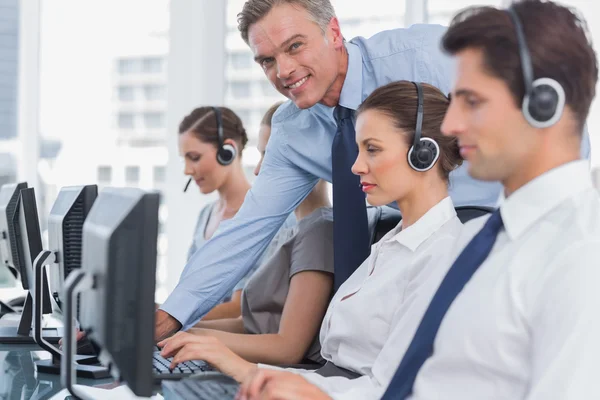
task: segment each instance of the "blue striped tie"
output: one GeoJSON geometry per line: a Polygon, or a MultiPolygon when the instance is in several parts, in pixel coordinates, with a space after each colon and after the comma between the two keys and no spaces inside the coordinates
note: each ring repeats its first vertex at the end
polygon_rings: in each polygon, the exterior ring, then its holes
{"type": "Polygon", "coordinates": [[[358,150],[355,139],[355,131],[353,121],[353,111],[343,106],[337,106],[334,113],[338,128],[332,144],[332,165],[334,236],[334,289],[337,290],[340,286],[361,264],[368,256],[370,251],[365,196],[360,187],[360,178],[352,173],[351,168],[357,158],[358,150]]]}

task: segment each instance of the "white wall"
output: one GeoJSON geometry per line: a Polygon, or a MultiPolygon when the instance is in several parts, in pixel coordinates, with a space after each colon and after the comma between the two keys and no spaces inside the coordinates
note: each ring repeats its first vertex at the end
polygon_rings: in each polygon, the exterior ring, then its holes
{"type": "MultiPolygon", "coordinates": [[[[176,132],[180,120],[194,108],[203,105],[222,105],[224,96],[225,46],[224,40],[226,32],[225,17],[226,1],[204,0],[177,0],[170,3],[170,38],[168,62],[168,87],[167,132],[176,132]]],[[[169,214],[166,226],[168,242],[168,274],[165,287],[170,292],[176,285],[185,263],[187,253],[191,240],[194,226],[201,206],[213,198],[205,196],[200,197],[193,184],[185,195],[182,191],[187,180],[184,176],[177,145],[177,134],[168,134],[168,155],[166,197],[169,214]]]]}

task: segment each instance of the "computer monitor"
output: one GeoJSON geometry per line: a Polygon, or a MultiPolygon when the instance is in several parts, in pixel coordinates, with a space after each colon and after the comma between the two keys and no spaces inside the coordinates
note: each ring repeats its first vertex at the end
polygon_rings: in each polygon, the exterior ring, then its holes
{"type": "Polygon", "coordinates": [[[52,266],[49,271],[51,293],[58,306],[62,305],[61,296],[64,281],[72,270],[81,268],[82,246],[82,235],[84,222],[87,217],[98,194],[97,185],[86,185],[84,186],[77,186],[63,187],[58,194],[48,217],[48,237],[49,251],[54,252],[56,265],[52,266]]]}
{"type": "MultiPolygon", "coordinates": [[[[0,343],[7,344],[17,343],[22,344],[35,344],[31,331],[33,314],[33,288],[29,283],[33,281],[32,270],[32,264],[42,247],[34,190],[28,188],[26,183],[3,185],[0,191],[0,235],[7,251],[3,251],[4,264],[19,272],[23,288],[28,290],[18,326],[0,326],[0,343]],[[21,193],[28,190],[28,195],[24,198],[21,193]]],[[[55,328],[44,328],[43,333],[50,341],[56,343],[62,335],[62,330],[55,328]]],[[[47,314],[52,312],[47,280],[44,275],[45,306],[43,312],[47,314]]]]}
{"type": "MultiPolygon", "coordinates": [[[[34,305],[33,301],[36,287],[35,283],[34,264],[37,257],[41,254],[43,250],[34,188],[25,188],[20,191],[17,203],[12,216],[12,220],[8,220],[8,230],[14,232],[14,242],[11,238],[11,246],[14,250],[13,258],[20,267],[23,285],[27,284],[28,292],[23,309],[20,322],[15,335],[12,331],[3,332],[9,336],[2,335],[2,329],[12,329],[12,327],[0,327],[0,343],[35,343],[31,335],[32,321],[34,305]]],[[[43,274],[41,281],[41,293],[43,300],[43,314],[52,314],[47,276],[43,274]]],[[[43,333],[47,340],[56,343],[62,336],[62,329],[56,328],[44,328],[43,333]]]]}
{"type": "Polygon", "coordinates": [[[10,269],[15,276],[21,276],[21,281],[24,289],[28,289],[28,284],[25,278],[21,272],[15,242],[15,233],[13,227],[9,222],[13,219],[17,205],[20,191],[28,186],[26,182],[6,184],[0,188],[0,243],[2,258],[2,264],[10,269]]]}
{"type": "Polygon", "coordinates": [[[81,291],[81,328],[87,333],[90,340],[101,349],[100,359],[104,365],[110,365],[112,375],[127,383],[131,390],[138,396],[151,396],[154,382],[152,360],[154,345],[154,300],[157,247],[159,194],[132,188],[107,188],[100,193],[84,224],[82,269],[73,271],[65,283],[65,360],[61,373],[63,385],[76,397],[86,398],[74,388],[73,356],[75,352],[75,343],[72,323],[74,315],[74,300],[77,293],[81,291]]]}
{"type": "MultiPolygon", "coordinates": [[[[52,355],[51,359],[38,360],[34,363],[37,373],[60,374],[60,365],[62,358],[61,350],[49,343],[40,327],[42,326],[42,311],[41,306],[46,306],[46,301],[38,283],[42,281],[46,268],[50,266],[51,285],[53,296],[60,308],[61,296],[64,280],[70,272],[81,267],[83,224],[97,196],[97,185],[92,185],[61,188],[59,193],[50,213],[48,224],[49,250],[42,251],[34,266],[35,289],[34,298],[34,338],[38,345],[52,355]]],[[[78,356],[76,360],[78,364],[77,369],[77,375],[84,378],[97,379],[109,377],[108,369],[93,365],[98,363],[96,356],[78,356]]]]}

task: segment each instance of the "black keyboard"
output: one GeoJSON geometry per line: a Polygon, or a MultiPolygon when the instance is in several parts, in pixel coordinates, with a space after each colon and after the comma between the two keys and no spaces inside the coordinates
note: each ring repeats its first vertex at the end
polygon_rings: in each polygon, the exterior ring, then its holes
{"type": "Polygon", "coordinates": [[[190,399],[205,400],[213,400],[217,399],[230,400],[234,399],[239,387],[237,382],[229,377],[219,373],[213,373],[209,372],[200,376],[186,379],[175,382],[163,382],[162,387],[165,400],[186,400],[190,399]]]}
{"type": "Polygon", "coordinates": [[[204,361],[189,361],[179,364],[175,369],[171,370],[169,368],[172,361],[172,357],[168,358],[161,357],[159,349],[155,349],[153,356],[154,377],[159,380],[168,379],[181,379],[199,372],[214,371],[214,368],[204,361]]]}

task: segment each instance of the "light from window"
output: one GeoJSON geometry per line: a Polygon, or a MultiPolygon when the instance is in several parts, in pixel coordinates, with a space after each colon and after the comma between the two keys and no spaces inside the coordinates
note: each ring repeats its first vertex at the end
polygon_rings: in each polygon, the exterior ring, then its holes
{"type": "Polygon", "coordinates": [[[244,126],[248,126],[250,123],[251,116],[251,112],[248,110],[247,110],[243,109],[245,110],[236,110],[235,112],[239,117],[241,119],[244,126]]]}
{"type": "Polygon", "coordinates": [[[97,180],[99,183],[106,184],[110,184],[110,183],[112,179],[112,167],[110,166],[99,166],[97,172],[97,180]]]}
{"type": "Polygon", "coordinates": [[[0,171],[0,187],[5,184],[11,183],[16,181],[16,177],[13,173],[12,175],[7,173],[6,171],[0,171]]]}
{"type": "Polygon", "coordinates": [[[122,59],[118,61],[118,68],[120,73],[123,74],[127,74],[134,73],[139,71],[139,65],[138,60],[134,59],[122,59]]]}
{"type": "Polygon", "coordinates": [[[271,83],[268,81],[264,81],[264,80],[260,82],[262,91],[262,94],[265,96],[273,97],[278,95],[278,93],[271,83]]]}
{"type": "Polygon", "coordinates": [[[163,66],[163,58],[157,57],[153,57],[149,58],[144,58],[142,61],[142,71],[145,73],[158,73],[162,72],[163,66]]]}
{"type": "Polygon", "coordinates": [[[154,112],[144,113],[144,124],[146,128],[151,129],[157,129],[164,128],[165,124],[164,118],[164,114],[162,113],[154,112]]]}
{"type": "Polygon", "coordinates": [[[505,1],[501,0],[480,0],[476,2],[469,0],[455,0],[451,1],[443,0],[428,0],[426,4],[426,10],[425,23],[448,25],[458,11],[471,6],[475,3],[478,5],[487,5],[501,7],[505,1]]]}
{"type": "Polygon", "coordinates": [[[264,111],[262,110],[253,110],[250,114],[252,123],[257,122],[255,123],[259,123],[261,122],[264,115],[264,111]]]}
{"type": "Polygon", "coordinates": [[[232,96],[237,99],[242,98],[246,98],[250,97],[250,83],[248,82],[230,82],[229,84],[232,96]]]}
{"type": "Polygon", "coordinates": [[[253,62],[251,52],[235,52],[229,54],[229,61],[232,66],[234,70],[244,70],[250,68],[253,62]]]}
{"type": "Polygon", "coordinates": [[[136,184],[139,182],[140,178],[140,167],[138,166],[126,166],[125,169],[125,180],[127,184],[136,184]]]}
{"type": "Polygon", "coordinates": [[[160,184],[165,182],[166,180],[166,167],[164,166],[154,166],[154,172],[153,170],[154,179],[154,183],[156,184],[160,184]]]}
{"type": "Polygon", "coordinates": [[[144,86],[144,95],[146,100],[149,101],[153,101],[164,100],[165,96],[165,86],[161,85],[148,85],[144,86]]]}
{"type": "Polygon", "coordinates": [[[130,86],[121,86],[118,88],[118,92],[119,100],[122,101],[130,101],[134,100],[134,88],[130,86]]]}
{"type": "Polygon", "coordinates": [[[118,118],[118,127],[122,129],[130,129],[134,128],[134,115],[130,113],[119,113],[118,118]]]}

